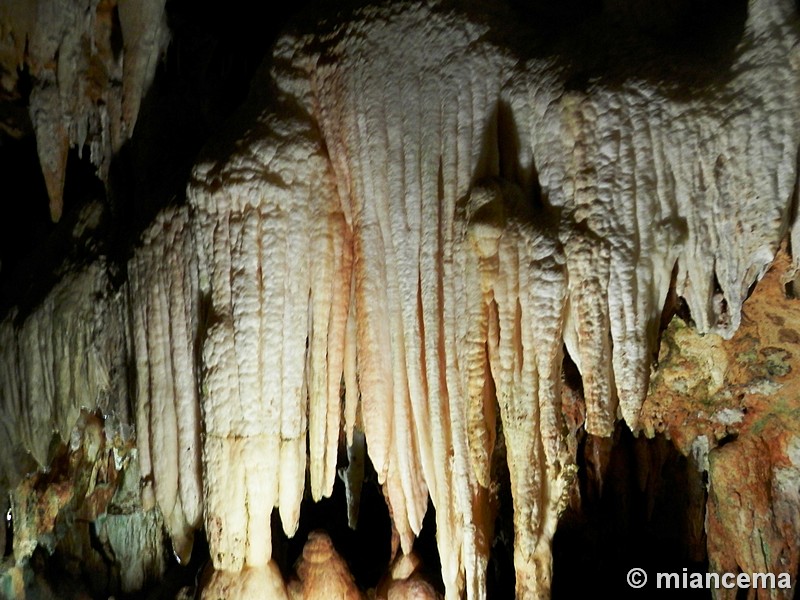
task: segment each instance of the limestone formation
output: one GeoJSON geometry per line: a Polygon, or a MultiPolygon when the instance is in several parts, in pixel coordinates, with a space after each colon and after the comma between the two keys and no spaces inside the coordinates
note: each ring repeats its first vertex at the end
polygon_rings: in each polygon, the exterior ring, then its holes
{"type": "MultiPolygon", "coordinates": [[[[162,520],[179,563],[190,561],[195,534],[206,536],[211,561],[200,581],[204,598],[362,598],[365,594],[326,532],[312,532],[287,587],[272,537],[297,535],[305,495],[315,502],[330,496],[342,478],[350,526],[358,521],[360,493],[371,468],[386,498],[394,537],[391,570],[377,597],[436,598],[438,591],[416,571],[413,549],[432,502],[444,598],[484,599],[497,512],[498,460],[507,468],[513,505],[514,566],[517,598],[548,598],[552,581],[552,540],[575,487],[577,433],[609,437],[620,420],[635,433],[664,433],[709,476],[707,534],[711,569],[754,571],[797,568],[800,461],[790,385],[795,338],[791,302],[782,295],[776,267],[761,285],[783,241],[800,239],[793,201],[800,143],[800,18],[791,0],[749,0],[745,14],[685,23],[684,2],[666,2],[652,13],[622,1],[556,35],[546,30],[545,9],[435,0],[372,5],[300,22],[280,36],[239,129],[232,128],[197,161],[187,188],[187,202],[164,207],[125,256],[72,265],[42,303],[27,311],[13,310],[0,324],[0,496],[12,489],[12,509],[38,515],[13,542],[17,562],[28,561],[81,487],[52,480],[42,493],[29,491],[74,432],[92,433],[80,416],[99,410],[105,424],[134,434],[140,510],[152,519],[134,526],[137,547],[151,543],[153,527],[162,520]],[[683,301],[692,323],[675,317],[662,334],[661,315],[683,301]],[[753,314],[742,308],[751,290],[771,285],[753,314]],[[700,23],[710,33],[687,42],[674,31],[700,23]],[[570,387],[563,365],[576,365],[581,385],[570,387]],[[284,532],[273,532],[273,510],[284,532]]],[[[37,4],[36,19],[14,1],[0,12],[14,27],[0,60],[29,61],[35,78],[29,104],[54,218],[58,219],[67,149],[92,139],[92,156],[105,179],[108,162],[131,131],[164,41],[163,1],[78,3],[37,4]],[[108,27],[121,27],[122,54],[109,53],[108,27]]],[[[131,553],[104,500],[91,514],[119,561],[131,553]]],[[[134,563],[125,576],[127,590],[146,580],[154,561],[134,563]]],[[[789,282],[799,265],[784,252],[777,260],[789,282]]]]}

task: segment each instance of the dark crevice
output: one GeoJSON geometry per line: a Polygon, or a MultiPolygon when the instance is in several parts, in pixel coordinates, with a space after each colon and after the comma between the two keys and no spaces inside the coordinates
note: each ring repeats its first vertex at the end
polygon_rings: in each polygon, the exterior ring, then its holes
{"type": "Polygon", "coordinates": [[[499,408],[496,419],[497,439],[492,457],[491,478],[496,486],[496,500],[497,510],[487,572],[487,598],[502,600],[515,598],[514,540],[513,509],[513,500],[511,492],[510,474],[507,464],[505,440],[499,408]]]}
{"type": "Polygon", "coordinates": [[[25,265],[31,255],[44,245],[55,227],[50,221],[46,186],[39,166],[35,140],[31,137],[16,141],[0,137],[0,163],[8,174],[13,173],[16,181],[25,183],[20,188],[5,195],[4,214],[0,222],[0,316],[4,315],[10,306],[16,302],[16,296],[20,288],[20,280],[26,276],[30,278],[32,274],[25,265]]]}
{"type": "Polygon", "coordinates": [[[679,297],[676,290],[676,283],[679,270],[679,265],[677,260],[673,267],[671,274],[669,287],[657,326],[655,338],[655,343],[652,349],[651,364],[657,367],[661,343],[662,335],[669,325],[673,317],[677,315],[682,318],[687,322],[690,317],[687,305],[683,298],[679,297]]]}
{"type": "Polygon", "coordinates": [[[565,344],[562,350],[563,354],[562,365],[562,378],[564,385],[579,395],[581,401],[583,401],[583,384],[579,369],[570,354],[565,344]]]}
{"type": "Polygon", "coordinates": [[[750,285],[745,295],[744,300],[745,301],[751,297],[755,290],[758,283],[758,280],[754,280],[750,285]]]}
{"type": "Polygon", "coordinates": [[[123,52],[124,44],[118,6],[114,5],[111,10],[111,20],[110,45],[111,52],[115,60],[119,60],[123,52]]]}
{"type": "MultiPolygon", "coordinates": [[[[28,179],[30,187],[21,201],[11,203],[11,219],[0,219],[0,259],[2,266],[0,273],[0,319],[15,305],[19,307],[18,320],[24,319],[44,298],[68,270],[75,271],[90,263],[106,250],[109,231],[104,205],[105,195],[102,183],[97,178],[87,155],[79,158],[77,150],[71,150],[67,164],[64,193],[64,211],[59,224],[50,221],[43,178],[36,162],[26,170],[27,158],[21,158],[22,163],[17,164],[13,148],[9,150],[9,156],[4,155],[5,146],[0,144],[0,161],[8,159],[13,168],[19,168],[28,179]],[[99,216],[86,226],[82,224],[93,209],[99,216]]],[[[17,149],[35,154],[35,148],[22,143],[17,149]]]]}
{"type": "MultiPolygon", "coordinates": [[[[650,584],[643,590],[631,590],[624,577],[632,567],[642,568],[652,576],[657,572],[681,572],[684,567],[690,572],[706,572],[708,565],[704,552],[705,540],[695,540],[692,532],[703,525],[705,497],[697,498],[697,490],[702,489],[702,476],[691,462],[681,455],[667,439],[659,435],[652,439],[634,437],[624,424],[618,424],[612,438],[601,440],[583,433],[579,443],[578,461],[580,469],[578,502],[573,502],[562,517],[553,542],[554,563],[552,598],[592,597],[599,589],[616,597],[643,597],[656,589],[650,584]],[[598,470],[590,466],[598,443],[607,453],[601,483],[591,475],[598,470]]],[[[711,598],[710,590],[682,590],[681,594],[697,598],[711,598]]]]}
{"type": "Polygon", "coordinates": [[[499,101],[496,110],[497,145],[498,175],[504,179],[521,186],[525,183],[520,166],[520,143],[518,129],[511,106],[506,101],[499,101]]]}
{"type": "Polygon", "coordinates": [[[432,502],[429,499],[428,509],[424,518],[421,532],[414,544],[414,551],[421,560],[421,569],[420,574],[430,582],[440,594],[444,595],[444,584],[441,572],[441,562],[436,541],[436,512],[432,502]]]}
{"type": "Polygon", "coordinates": [[[723,328],[728,327],[731,317],[729,309],[728,301],[722,288],[715,268],[713,272],[713,289],[712,300],[715,304],[714,309],[714,313],[716,317],[716,322],[711,325],[723,328]]]}
{"type": "Polygon", "coordinates": [[[696,328],[696,325],[693,319],[689,308],[687,303],[684,298],[680,297],[678,299],[678,303],[675,310],[675,316],[680,318],[688,325],[693,328],[696,328]]]}

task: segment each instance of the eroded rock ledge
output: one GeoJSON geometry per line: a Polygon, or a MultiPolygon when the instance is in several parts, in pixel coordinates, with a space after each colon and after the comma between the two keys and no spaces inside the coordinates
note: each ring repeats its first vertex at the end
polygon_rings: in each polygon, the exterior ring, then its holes
{"type": "MultiPolygon", "coordinates": [[[[145,532],[163,523],[179,561],[189,560],[196,531],[207,537],[212,566],[205,582],[206,597],[248,597],[269,588],[275,597],[303,597],[361,594],[327,536],[313,533],[288,589],[272,557],[273,507],[287,536],[296,534],[304,493],[316,500],[331,495],[341,454],[346,452],[349,514],[355,520],[361,479],[355,466],[369,457],[392,516],[394,564],[384,593],[434,593],[407,563],[430,501],[436,509],[436,535],[446,598],[483,598],[497,507],[494,461],[504,457],[511,480],[517,598],[547,597],[552,583],[552,536],[575,488],[577,431],[608,437],[620,418],[634,433],[666,432],[709,478],[707,532],[711,569],[797,569],[797,453],[791,394],[782,392],[793,376],[792,306],[778,280],[792,265],[784,253],[743,312],[745,298],[773,264],[782,239],[798,237],[792,206],[800,131],[800,76],[796,49],[800,27],[793,2],[751,0],[741,20],[726,18],[707,46],[684,46],[621,4],[553,39],[507,10],[440,2],[369,7],[293,30],[280,38],[274,50],[268,102],[226,148],[197,163],[185,205],[162,209],[125,266],[125,283],[112,285],[103,259],[71,272],[29,316],[0,323],[0,398],[4,419],[0,484],[19,495],[32,485],[24,457],[47,469],[59,441],[68,442],[82,407],[133,433],[145,532]],[[663,309],[678,297],[685,303],[692,326],[674,319],[658,341],[663,309]],[[564,386],[565,349],[580,374],[580,389],[564,386]],[[743,477],[730,478],[731,465],[740,473],[763,443],[769,449],[743,477]],[[730,492],[753,502],[730,503],[730,492]]],[[[32,539],[56,526],[38,521],[32,539]]],[[[14,553],[25,538],[15,530],[14,553]]]]}

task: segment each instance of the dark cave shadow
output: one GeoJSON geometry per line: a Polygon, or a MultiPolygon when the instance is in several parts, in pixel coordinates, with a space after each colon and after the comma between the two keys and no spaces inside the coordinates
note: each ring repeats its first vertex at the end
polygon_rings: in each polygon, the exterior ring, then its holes
{"type": "Polygon", "coordinates": [[[545,58],[555,60],[555,69],[562,69],[565,90],[587,93],[592,88],[619,89],[631,79],[646,82],[654,86],[667,98],[683,100],[708,93],[708,89],[725,85],[732,77],[731,66],[742,49],[753,42],[746,34],[748,0],[689,0],[636,2],[600,0],[568,0],[562,3],[550,3],[545,0],[532,1],[509,0],[516,23],[522,23],[515,32],[505,31],[501,35],[487,34],[489,39],[512,52],[522,61],[545,58]]]}
{"type": "Polygon", "coordinates": [[[580,505],[572,504],[561,518],[553,543],[554,566],[552,595],[553,599],[596,596],[598,592],[610,592],[614,597],[639,599],[656,594],[695,598],[711,598],[711,590],[683,589],[657,589],[655,579],[658,572],[691,573],[708,571],[708,562],[705,553],[705,536],[698,538],[695,533],[703,530],[705,498],[703,475],[665,437],[658,435],[652,440],[634,436],[624,423],[619,423],[611,439],[602,439],[583,434],[578,454],[580,505]],[[641,567],[648,575],[648,582],[643,589],[631,589],[626,580],[628,570],[641,567]],[[599,443],[607,460],[605,465],[592,465],[591,447],[599,443]],[[698,490],[702,488],[702,511],[698,512],[698,490]],[[697,498],[692,504],[690,496],[697,498]]]}

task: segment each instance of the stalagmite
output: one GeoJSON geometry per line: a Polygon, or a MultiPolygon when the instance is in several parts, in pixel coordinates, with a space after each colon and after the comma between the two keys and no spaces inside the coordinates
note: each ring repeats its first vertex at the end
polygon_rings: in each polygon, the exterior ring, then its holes
{"type": "Polygon", "coordinates": [[[421,560],[413,553],[400,555],[390,567],[389,573],[383,582],[378,586],[375,596],[377,600],[438,600],[439,596],[432,585],[420,574],[421,560]]]}
{"type": "Polygon", "coordinates": [[[346,563],[336,551],[329,537],[324,532],[315,531],[310,534],[296,568],[298,579],[289,584],[289,595],[292,600],[323,600],[327,598],[335,598],[343,600],[361,600],[362,596],[357,587],[346,563]]]}

